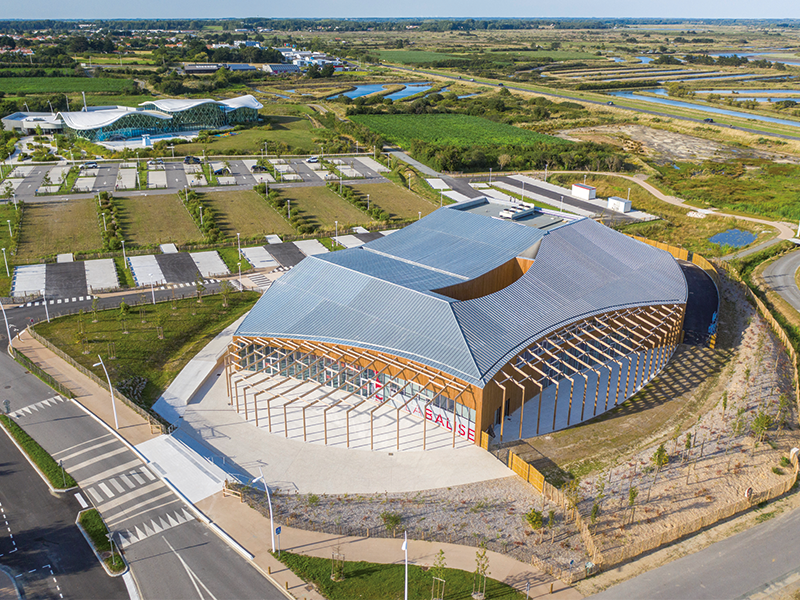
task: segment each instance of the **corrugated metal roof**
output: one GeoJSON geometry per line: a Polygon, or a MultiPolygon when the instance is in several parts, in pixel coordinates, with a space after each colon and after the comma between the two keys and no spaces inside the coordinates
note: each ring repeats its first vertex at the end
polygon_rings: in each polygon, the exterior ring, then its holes
{"type": "Polygon", "coordinates": [[[454,210],[440,210],[411,226],[358,248],[305,259],[266,291],[237,331],[238,335],[294,338],[340,343],[386,352],[438,368],[468,382],[482,387],[512,356],[547,333],[577,319],[628,306],[686,302],[687,290],[682,272],[670,255],[620,234],[590,220],[576,221],[547,232],[454,210]],[[524,251],[544,235],[533,266],[516,282],[493,294],[466,301],[455,301],[430,291],[483,274],[524,251]]]}

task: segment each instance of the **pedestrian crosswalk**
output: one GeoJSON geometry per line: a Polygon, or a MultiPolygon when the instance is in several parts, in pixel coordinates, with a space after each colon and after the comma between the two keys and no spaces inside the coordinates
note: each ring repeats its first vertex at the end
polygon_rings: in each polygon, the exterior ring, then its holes
{"type": "Polygon", "coordinates": [[[247,275],[251,282],[260,288],[262,292],[267,290],[272,284],[272,280],[262,274],[258,273],[253,274],[247,275]]]}
{"type": "Polygon", "coordinates": [[[9,416],[15,419],[19,418],[23,416],[27,416],[42,409],[47,408],[56,404],[66,401],[66,399],[58,395],[53,397],[27,406],[9,413],[9,416]]]}
{"type": "MultiPolygon", "coordinates": [[[[16,308],[22,308],[44,306],[45,302],[49,306],[55,306],[64,304],[88,301],[92,301],[97,296],[88,295],[63,298],[51,298],[19,304],[16,308]]],[[[162,285],[156,285],[154,289],[165,290],[187,288],[196,288],[196,283],[183,282],[183,283],[166,284],[162,285]]],[[[219,283],[219,279],[210,278],[202,280],[203,285],[207,285],[219,283]]]]}

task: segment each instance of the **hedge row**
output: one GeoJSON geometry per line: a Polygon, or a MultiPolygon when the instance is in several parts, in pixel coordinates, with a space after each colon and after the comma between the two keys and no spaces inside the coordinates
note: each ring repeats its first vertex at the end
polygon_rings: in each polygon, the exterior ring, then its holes
{"type": "Polygon", "coordinates": [[[16,423],[9,417],[5,415],[0,415],[0,422],[24,450],[41,471],[48,479],[53,487],[58,489],[69,488],[77,486],[77,482],[67,473],[62,471],[57,462],[32,438],[16,423]]]}

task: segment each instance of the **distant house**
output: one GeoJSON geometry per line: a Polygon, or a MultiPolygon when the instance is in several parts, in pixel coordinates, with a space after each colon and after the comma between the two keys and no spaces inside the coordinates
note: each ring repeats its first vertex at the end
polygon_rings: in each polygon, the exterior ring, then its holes
{"type": "Polygon", "coordinates": [[[257,70],[255,66],[248,64],[235,63],[237,64],[225,64],[226,68],[232,71],[253,71],[257,70]]]}
{"type": "Polygon", "coordinates": [[[184,63],[183,68],[185,73],[193,75],[214,73],[220,69],[222,65],[215,63],[184,63]]]}
{"type": "Polygon", "coordinates": [[[266,72],[275,75],[287,75],[300,74],[301,72],[299,66],[292,64],[263,64],[262,69],[266,72]]]}

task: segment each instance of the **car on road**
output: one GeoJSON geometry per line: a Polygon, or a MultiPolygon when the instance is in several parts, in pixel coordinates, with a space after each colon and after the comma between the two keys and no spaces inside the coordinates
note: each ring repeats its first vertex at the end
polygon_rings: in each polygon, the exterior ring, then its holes
{"type": "Polygon", "coordinates": [[[256,173],[262,173],[270,171],[267,167],[259,165],[253,165],[251,172],[256,173]]]}
{"type": "Polygon", "coordinates": [[[201,162],[202,161],[198,158],[193,156],[186,156],[184,159],[184,164],[200,164],[201,162]]]}
{"type": "Polygon", "coordinates": [[[312,156],[307,159],[306,160],[307,163],[317,163],[319,162],[319,158],[316,156],[312,156]]]}
{"type": "Polygon", "coordinates": [[[608,101],[606,104],[610,106],[613,106],[614,105],[613,101],[608,101]]]}
{"type": "Polygon", "coordinates": [[[714,120],[711,118],[706,118],[702,120],[704,121],[702,122],[707,123],[714,123],[714,120]]]}

